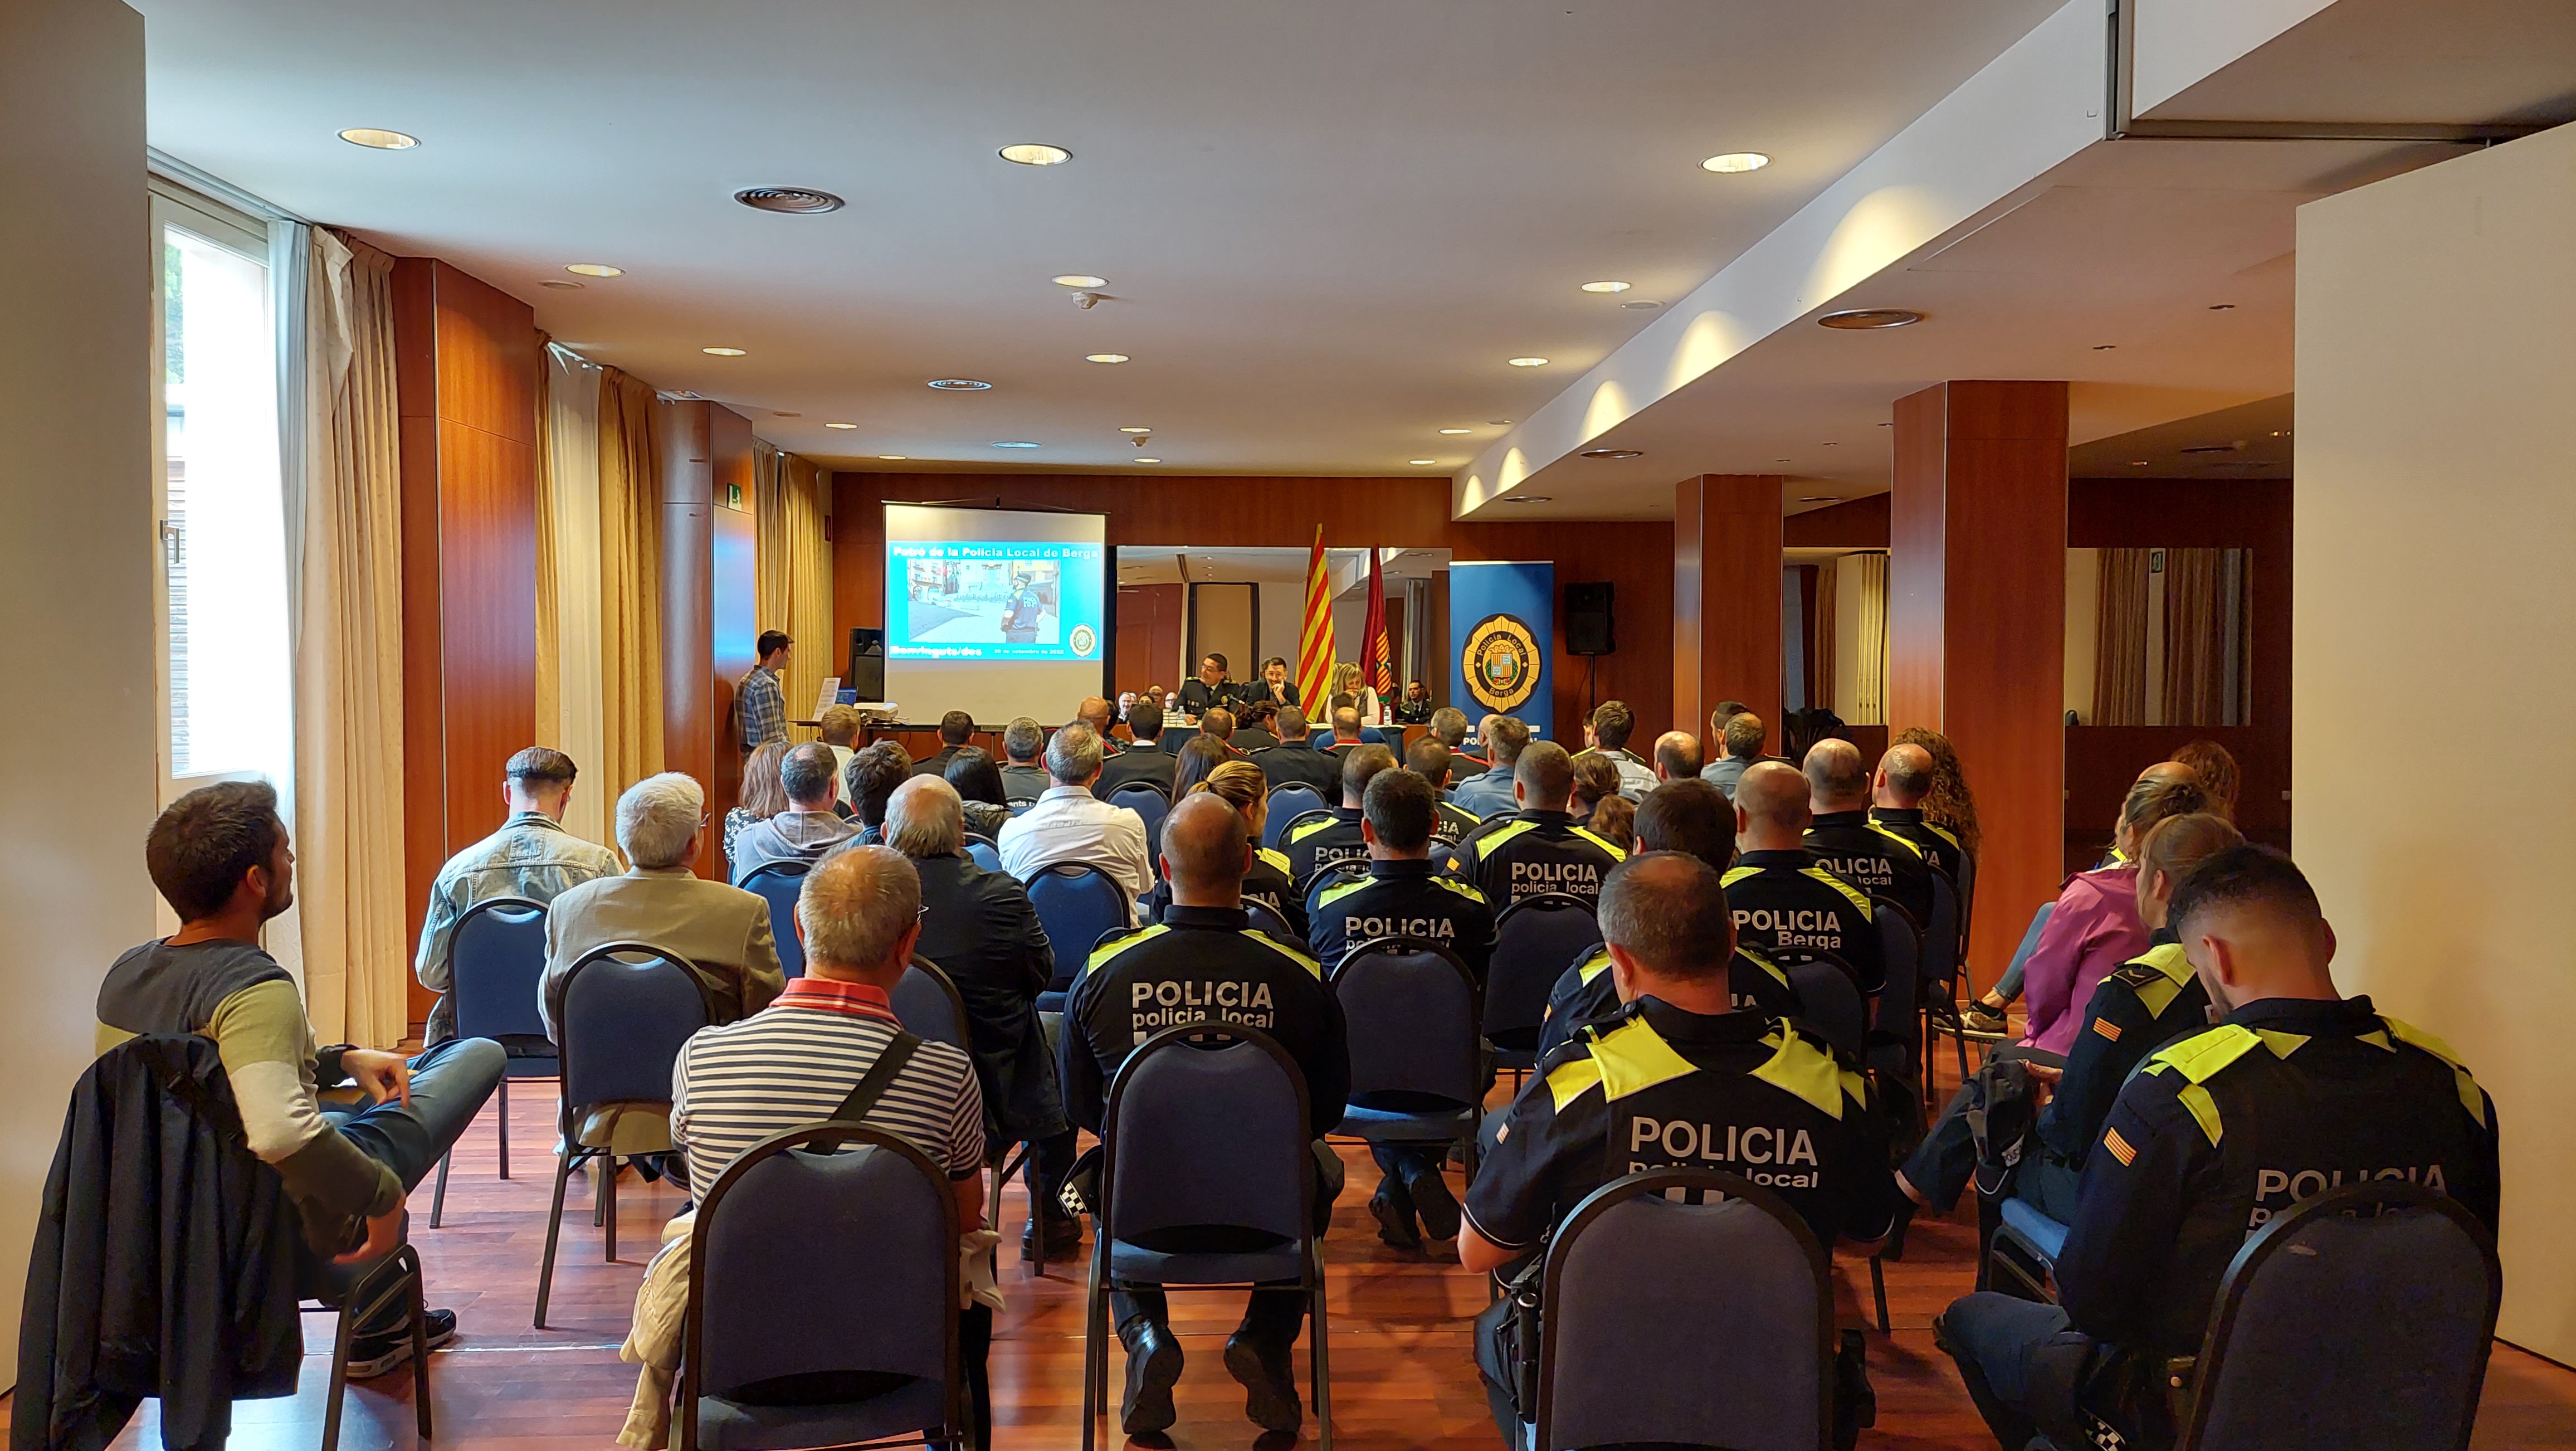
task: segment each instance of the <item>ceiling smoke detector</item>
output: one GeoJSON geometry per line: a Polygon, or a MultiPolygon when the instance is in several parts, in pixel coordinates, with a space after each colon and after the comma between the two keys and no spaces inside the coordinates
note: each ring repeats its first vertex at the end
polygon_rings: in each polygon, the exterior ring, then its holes
{"type": "Polygon", "coordinates": [[[1826,314],[1817,319],[1819,326],[1840,330],[1876,330],[1907,326],[1924,320],[1924,313],[1904,309],[1855,309],[1826,314]]]}
{"type": "Polygon", "coordinates": [[[737,190],[732,196],[738,203],[754,209],[781,214],[812,215],[841,210],[846,204],[842,197],[810,188],[761,186],[737,190]]]}
{"type": "Polygon", "coordinates": [[[1621,460],[1642,457],[1643,451],[1634,449],[1614,448],[1599,448],[1582,451],[1579,456],[1590,459],[1607,460],[1621,460]]]}

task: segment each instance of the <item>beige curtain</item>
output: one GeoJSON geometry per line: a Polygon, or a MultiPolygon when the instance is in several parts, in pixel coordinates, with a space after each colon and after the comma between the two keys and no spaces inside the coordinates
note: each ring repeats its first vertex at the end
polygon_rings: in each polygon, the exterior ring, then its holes
{"type": "Polygon", "coordinates": [[[540,742],[566,752],[582,771],[563,823],[580,836],[613,847],[612,806],[623,782],[611,782],[604,742],[604,702],[601,654],[602,613],[599,405],[603,369],[557,346],[543,350],[539,480],[537,728],[540,742]]]}
{"type": "Polygon", "coordinates": [[[664,768],[660,549],[662,500],[660,416],[653,387],[614,368],[602,370],[597,411],[601,720],[598,794],[611,800],[627,786],[664,768]]]}
{"type": "Polygon", "coordinates": [[[2097,595],[2097,636],[2092,725],[2137,725],[2145,723],[2151,549],[2142,548],[2107,548],[2100,550],[2097,595]]]}
{"type": "Polygon", "coordinates": [[[306,282],[306,486],[303,492],[298,633],[295,823],[299,909],[308,1015],[321,1039],[392,1048],[408,1031],[409,954],[403,835],[403,708],[399,469],[390,256],[315,226],[306,282]]]}
{"type": "Polygon", "coordinates": [[[782,686],[790,718],[802,718],[817,699],[822,680],[841,671],[846,651],[833,638],[830,545],[824,528],[829,509],[822,472],[808,461],[759,442],[756,463],[755,535],[757,611],[761,629],[781,628],[799,643],[782,686]]]}
{"type": "Polygon", "coordinates": [[[1885,553],[1863,553],[1845,557],[1844,563],[1851,565],[1858,592],[1856,645],[1854,662],[1856,711],[1846,724],[1872,725],[1885,724],[1889,559],[1885,553]]]}
{"type": "Polygon", "coordinates": [[[2228,653],[2223,632],[2226,612],[2221,590],[2220,550],[2208,548],[2168,549],[2163,600],[2165,655],[2161,694],[2161,720],[2174,725],[2213,725],[2225,723],[2225,667],[2228,653]]]}
{"type": "Polygon", "coordinates": [[[1838,559],[1826,559],[1819,564],[1812,637],[1814,644],[1814,694],[1807,704],[1809,708],[1835,709],[1837,700],[1838,640],[1838,591],[1840,587],[1838,559]]]}

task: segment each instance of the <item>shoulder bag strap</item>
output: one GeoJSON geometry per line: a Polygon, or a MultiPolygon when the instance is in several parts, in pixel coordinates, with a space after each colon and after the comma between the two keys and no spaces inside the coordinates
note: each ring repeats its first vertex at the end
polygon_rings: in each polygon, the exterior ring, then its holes
{"type": "MultiPolygon", "coordinates": [[[[880,1055],[857,1081],[845,1099],[830,1116],[831,1121],[861,1124],[924,1040],[899,1027],[880,1055]]],[[[833,1152],[839,1148],[839,1140],[815,1141],[812,1147],[819,1152],[833,1152]]]]}

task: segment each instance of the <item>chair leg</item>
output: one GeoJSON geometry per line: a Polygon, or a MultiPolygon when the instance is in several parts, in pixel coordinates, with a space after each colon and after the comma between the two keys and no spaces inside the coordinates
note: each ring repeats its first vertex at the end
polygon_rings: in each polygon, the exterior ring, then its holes
{"type": "Polygon", "coordinates": [[[1315,1404],[1320,1451],[1330,1451],[1333,1433],[1331,1412],[1327,1314],[1326,1307],[1327,1289],[1319,1249],[1310,1242],[1309,1251],[1316,1281],[1310,1295],[1310,1373],[1312,1382],[1311,1396],[1315,1404]]]}
{"type": "Polygon", "coordinates": [[[433,1199],[433,1208],[428,1225],[434,1229],[440,1227],[443,1213],[443,1203],[451,1166],[453,1149],[440,1158],[433,1199]]]}
{"type": "Polygon", "coordinates": [[[509,1144],[509,1079],[506,1072],[498,1083],[497,1094],[499,1112],[497,1125],[498,1145],[499,1178],[505,1181],[511,1179],[509,1144]]]}
{"type": "Polygon", "coordinates": [[[617,1169],[616,1157],[610,1153],[593,1161],[593,1176],[596,1181],[593,1186],[593,1228],[605,1227],[606,1198],[610,1192],[609,1184],[617,1169]]]}
{"type": "Polygon", "coordinates": [[[1882,1256],[1874,1253],[1869,1260],[1872,1288],[1880,1331],[1884,1334],[1891,1333],[1891,1324],[1884,1276],[1882,1256]]]}
{"type": "Polygon", "coordinates": [[[1106,1349],[1104,1342],[1105,1322],[1102,1278],[1104,1253],[1096,1236],[1094,1254],[1085,1301],[1085,1358],[1082,1407],[1082,1451],[1094,1451],[1096,1424],[1105,1395],[1106,1349]]]}
{"type": "Polygon", "coordinates": [[[407,1258],[406,1274],[413,1349],[413,1392],[419,1436],[425,1443],[433,1436],[429,1359],[430,1353],[425,1321],[425,1287],[423,1273],[415,1250],[407,1245],[399,1252],[407,1258]]]}
{"type": "Polygon", "coordinates": [[[545,1318],[550,1295],[551,1279],[557,1253],[567,1183],[574,1167],[575,1152],[568,1142],[558,1148],[558,1167],[554,1185],[547,1237],[542,1263],[540,1285],[536,1300],[534,1322],[535,1328],[545,1328],[545,1318]]]}
{"type": "Polygon", "coordinates": [[[1968,1058],[1964,1033],[1953,1034],[1961,1082],[1965,1083],[1969,1076],[1968,1058]]]}
{"type": "Polygon", "coordinates": [[[337,1451],[349,1361],[357,1316],[357,1307],[353,1296],[340,1310],[332,1360],[321,1451],[337,1451]]]}
{"type": "Polygon", "coordinates": [[[618,1161],[612,1152],[603,1156],[600,1162],[604,1165],[602,1178],[603,1190],[600,1200],[604,1231],[604,1263],[615,1263],[617,1259],[617,1209],[616,1202],[618,1171],[618,1161]]]}

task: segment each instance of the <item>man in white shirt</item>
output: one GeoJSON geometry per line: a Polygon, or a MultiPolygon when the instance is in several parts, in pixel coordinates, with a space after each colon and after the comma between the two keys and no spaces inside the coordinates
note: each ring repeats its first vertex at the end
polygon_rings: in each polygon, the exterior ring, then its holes
{"type": "Polygon", "coordinates": [[[1104,765],[1101,738],[1086,724],[1071,724],[1057,730],[1044,752],[1051,785],[1029,810],[1004,824],[997,844],[1004,869],[1024,883],[1052,864],[1071,862],[1096,866],[1117,883],[1131,901],[1143,897],[1153,884],[1143,821],[1135,811],[1096,799],[1090,792],[1104,765]]]}

